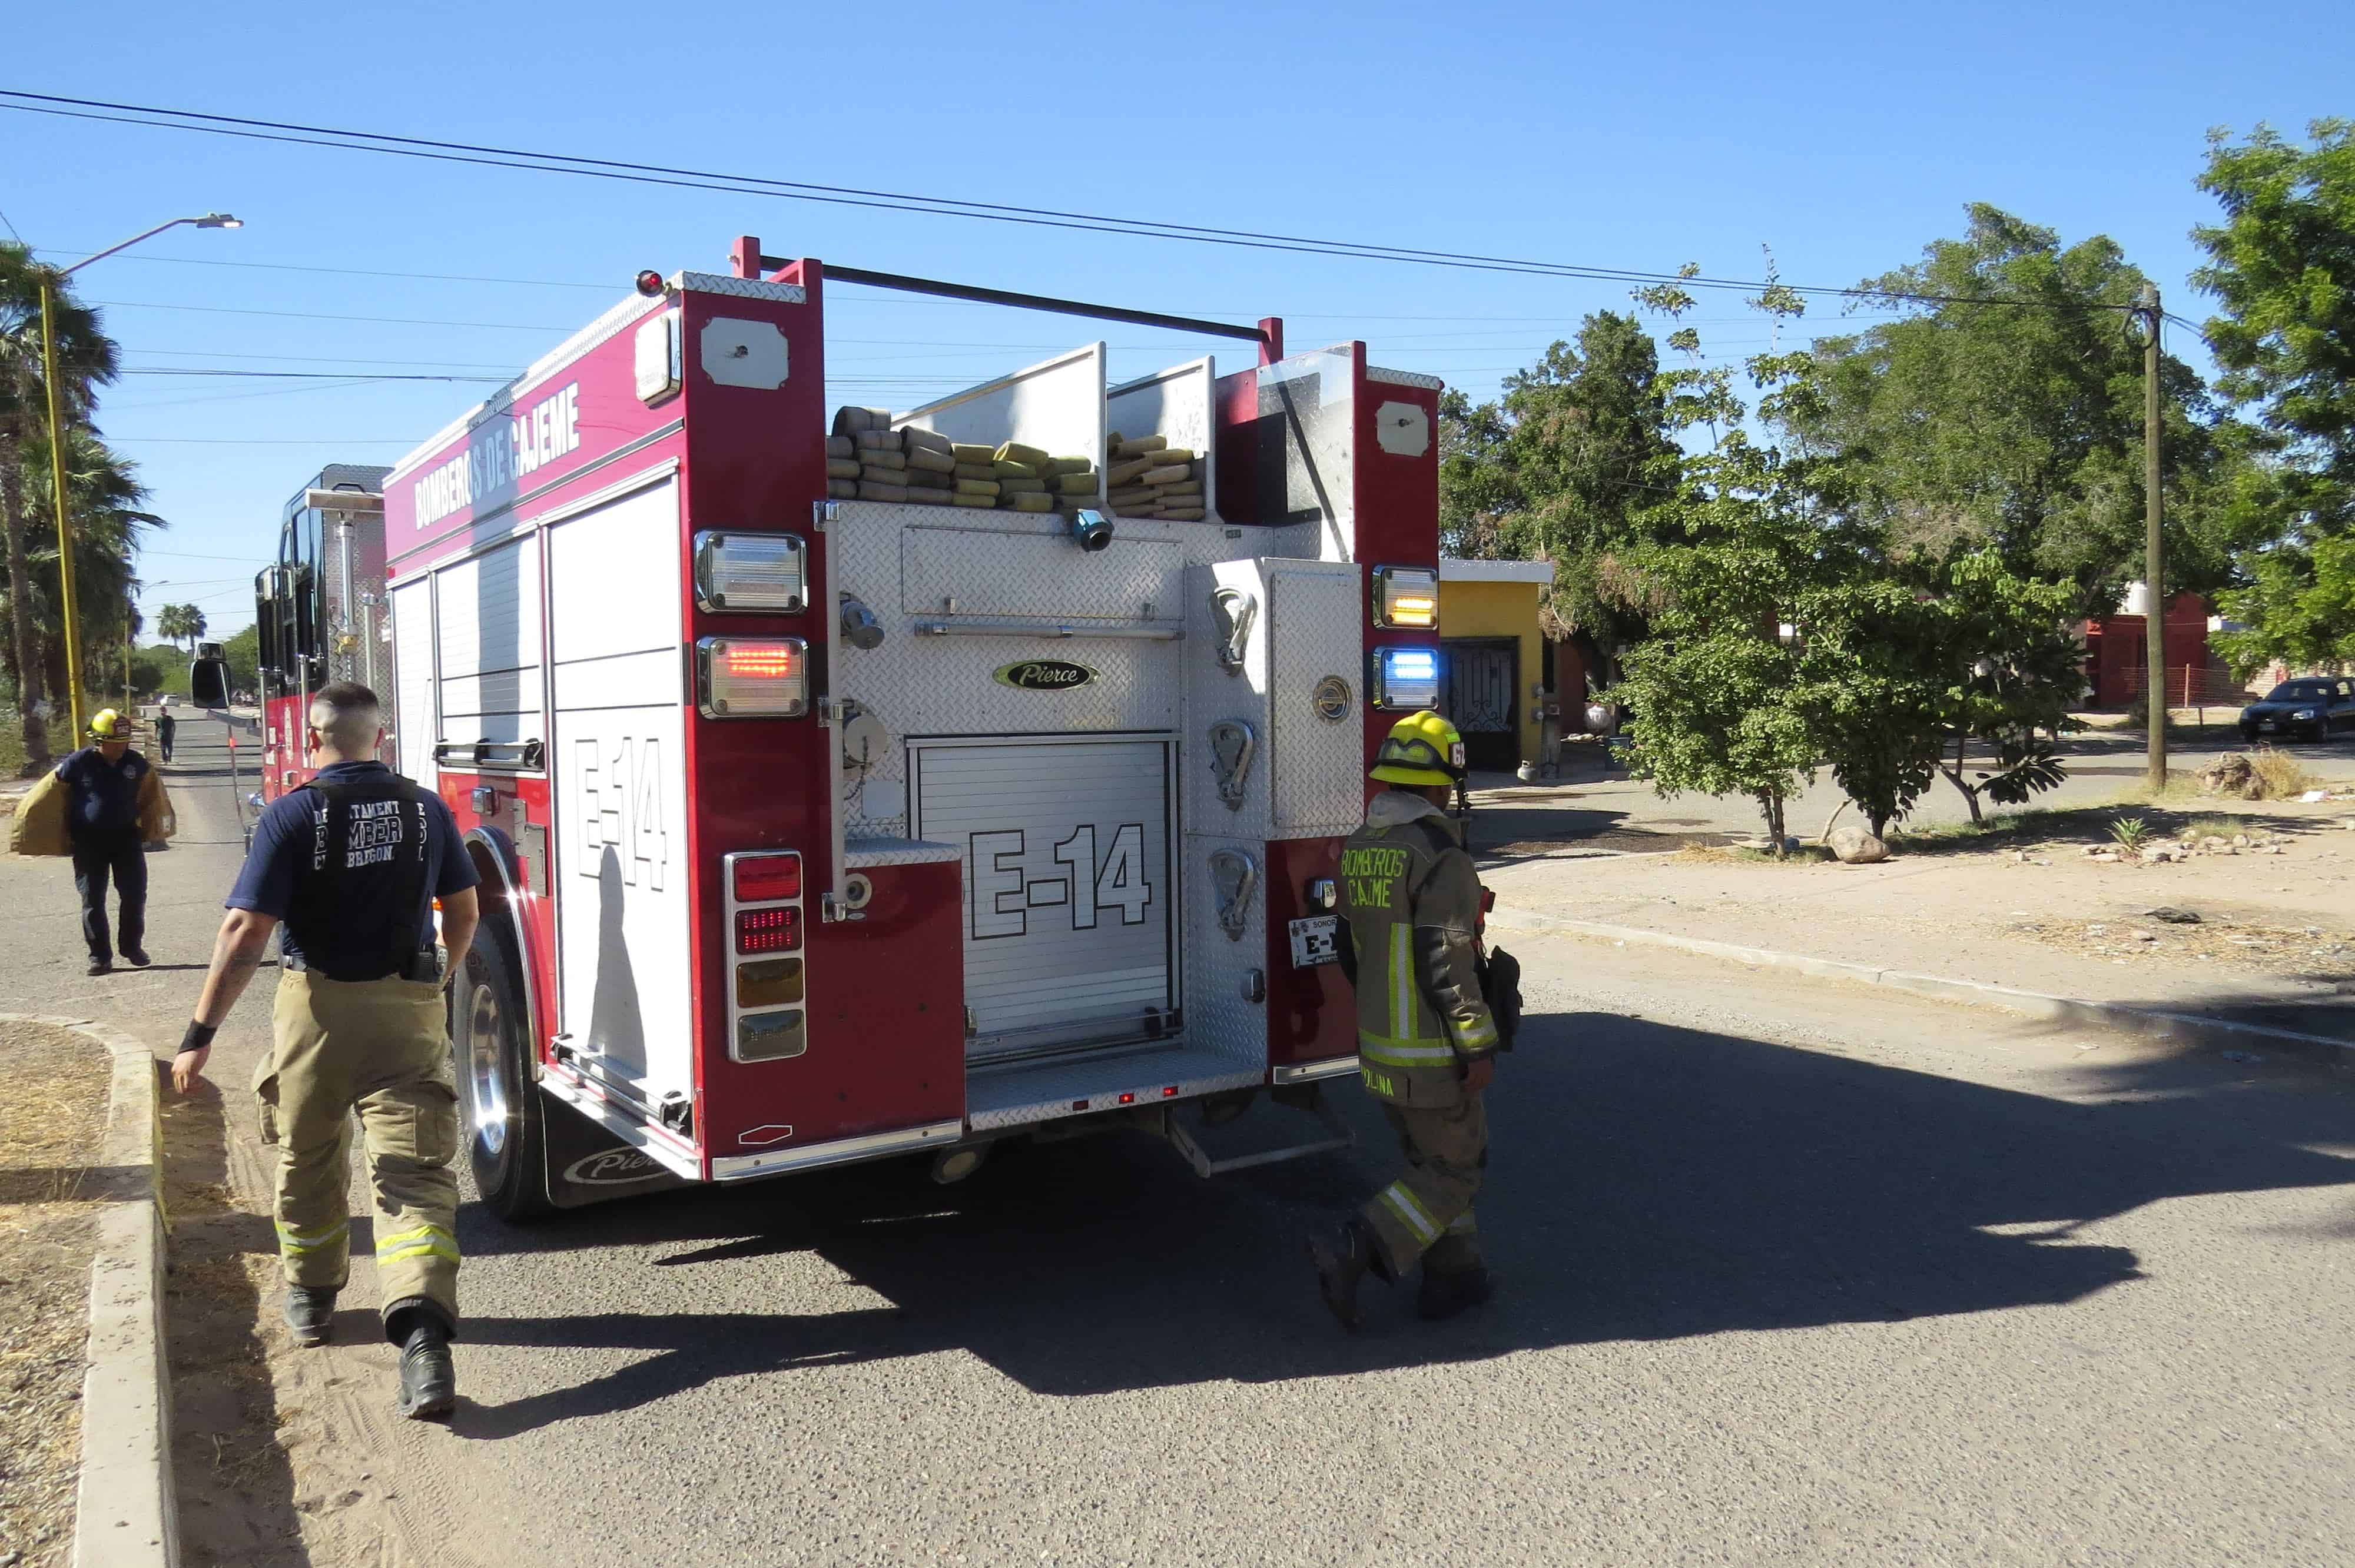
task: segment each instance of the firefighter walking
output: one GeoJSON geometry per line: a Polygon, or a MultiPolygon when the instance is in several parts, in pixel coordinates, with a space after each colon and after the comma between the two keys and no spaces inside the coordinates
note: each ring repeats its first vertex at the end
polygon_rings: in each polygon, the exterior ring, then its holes
{"type": "Polygon", "coordinates": [[[1391,1284],[1423,1263],[1419,1311],[1425,1319],[1445,1319],[1487,1299],[1491,1286],[1477,1243],[1474,1207],[1488,1157],[1484,1097],[1502,1039],[1480,986],[1477,941],[1481,895],[1476,869],[1444,807],[1465,771],[1465,746],[1454,726],[1427,710],[1398,721],[1381,746],[1369,777],[1391,787],[1370,802],[1365,824],[1346,842],[1341,858],[1342,908],[1357,1000],[1361,1076],[1401,1139],[1406,1168],[1328,1240],[1312,1240],[1311,1252],[1325,1304],[1351,1332],[1360,1326],[1358,1288],[1366,1273],[1391,1284]]]}
{"type": "Polygon", "coordinates": [[[151,961],[144,948],[147,885],[144,843],[165,836],[162,781],[143,756],[130,747],[130,721],[111,707],[92,715],[86,736],[90,743],[60,762],[55,772],[65,789],[64,818],[81,910],[81,928],[89,957],[88,974],[107,975],[116,950],[134,968],[146,968],[151,961]],[[110,879],[117,896],[120,916],[112,934],[109,929],[107,895],[110,879]]]}
{"type": "Polygon", "coordinates": [[[331,1336],[336,1297],[347,1279],[350,1119],[359,1119],[373,1199],[375,1250],[385,1336],[401,1350],[398,1406],[411,1418],[446,1414],[455,1401],[449,1345],[458,1330],[455,1155],[460,1133],[442,978],[462,960],[477,924],[476,877],[445,803],[374,759],[383,737],[378,698],[367,687],[342,682],[322,690],[308,710],[307,749],[320,768],[311,782],[274,801],[257,820],[251,849],[233,891],[199,1001],[173,1068],[184,1093],[202,1071],[212,1038],[260,963],[272,930],[284,924],[272,1051],[256,1080],[264,1140],[276,1143],[275,1219],[287,1295],[283,1316],[297,1345],[321,1345],[331,1336]],[[450,969],[438,966],[431,904],[438,897],[450,969]]]}

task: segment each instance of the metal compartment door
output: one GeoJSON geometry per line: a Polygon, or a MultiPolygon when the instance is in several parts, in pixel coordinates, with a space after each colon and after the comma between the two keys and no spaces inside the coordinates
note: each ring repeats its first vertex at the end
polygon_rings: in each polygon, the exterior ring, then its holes
{"type": "Polygon", "coordinates": [[[1165,736],[1041,736],[910,740],[914,835],[958,846],[963,853],[964,989],[969,1016],[967,1060],[977,1064],[1158,1038],[1175,1031],[1179,971],[1172,910],[1178,906],[1170,846],[1173,811],[1172,741],[1165,736]]]}

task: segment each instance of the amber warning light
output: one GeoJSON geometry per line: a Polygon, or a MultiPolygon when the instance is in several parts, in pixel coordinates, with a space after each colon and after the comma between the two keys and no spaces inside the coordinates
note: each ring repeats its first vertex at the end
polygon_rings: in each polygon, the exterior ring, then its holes
{"type": "Polygon", "coordinates": [[[709,637],[696,644],[699,710],[709,718],[794,717],[808,713],[808,645],[797,638],[762,639],[709,637]]]}

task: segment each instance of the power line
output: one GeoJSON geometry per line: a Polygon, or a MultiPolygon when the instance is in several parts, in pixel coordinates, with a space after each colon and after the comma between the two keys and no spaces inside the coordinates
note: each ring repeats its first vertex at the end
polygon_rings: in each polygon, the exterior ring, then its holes
{"type": "Polygon", "coordinates": [[[1782,290],[1791,294],[2068,310],[2133,308],[1867,288],[1783,283],[1480,255],[1108,216],[691,169],[667,165],[477,144],[0,89],[0,98],[26,100],[0,107],[52,116],[445,162],[1004,223],[1462,270],[1700,289],[1782,290]]]}
{"type": "Polygon", "coordinates": [[[349,362],[346,356],[311,356],[282,355],[261,355],[217,350],[171,350],[143,346],[124,351],[147,355],[253,360],[296,364],[344,364],[415,367],[436,366],[446,369],[468,369],[496,371],[512,374],[514,367],[507,364],[443,360],[414,361],[369,357],[349,362]]]}
{"type": "Polygon", "coordinates": [[[331,380],[357,384],[365,382],[433,382],[500,383],[507,377],[478,375],[308,372],[210,367],[171,367],[133,366],[121,369],[119,375],[181,376],[331,380]]]}
{"type": "Polygon", "coordinates": [[[144,444],[179,444],[334,446],[382,445],[416,446],[417,441],[397,438],[314,438],[293,439],[264,438],[197,438],[113,437],[109,440],[109,445],[144,444]]]}

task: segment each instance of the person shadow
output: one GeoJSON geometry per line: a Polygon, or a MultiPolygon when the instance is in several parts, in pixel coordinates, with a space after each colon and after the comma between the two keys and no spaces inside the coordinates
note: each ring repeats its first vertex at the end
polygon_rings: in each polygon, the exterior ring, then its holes
{"type": "Polygon", "coordinates": [[[624,925],[626,888],[616,848],[604,846],[599,864],[595,965],[586,1046],[631,1076],[644,1075],[647,1058],[645,1036],[635,975],[624,925]]]}
{"type": "Polygon", "coordinates": [[[653,1253],[641,1295],[677,1308],[474,1317],[465,1330],[474,1342],[559,1353],[588,1348],[644,1352],[612,1372],[493,1406],[462,1403],[454,1431],[490,1441],[577,1419],[625,1413],[719,1380],[787,1375],[798,1368],[966,1351],[1038,1394],[1070,1396],[1215,1382],[1264,1383],[1462,1361],[1582,1344],[1891,1322],[2065,1303],[2146,1281],[2133,1250],[2079,1239],[2083,1225],[2172,1196],[2355,1183],[2355,1160],[2323,1150],[2344,1141],[2344,1099],[2307,1087],[2252,1100],[2217,1062],[2171,1059],[2075,1076],[2103,1102],[2018,1091],[1663,1022],[1534,1012],[1490,1099],[1493,1159],[1478,1211],[1500,1292],[1482,1311],[1443,1326],[1412,1320],[1412,1290],[1369,1287],[1369,1330],[1345,1337],[1317,1303],[1302,1246],[1390,1175],[1394,1151],[1374,1109],[1352,1086],[1330,1089],[1360,1136],[1354,1150],[1201,1181],[1163,1144],[1140,1133],[1002,1145],[974,1179],[943,1190],[917,1160],[811,1173],[762,1186],[651,1195],[517,1232],[470,1206],[461,1216],[469,1257],[629,1246],[653,1253]],[[826,1263],[881,1298],[838,1311],[701,1305],[790,1298],[800,1254],[826,1263]]]}

